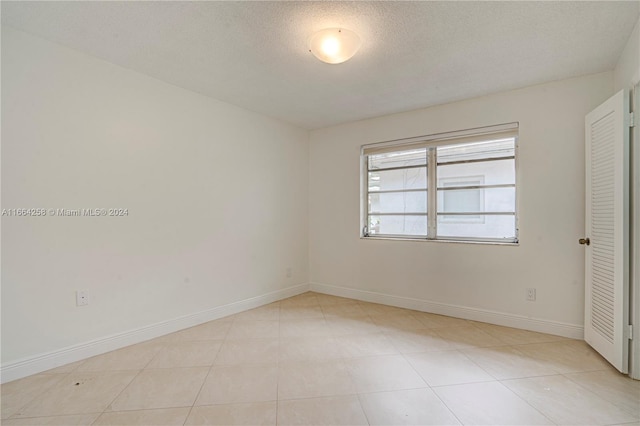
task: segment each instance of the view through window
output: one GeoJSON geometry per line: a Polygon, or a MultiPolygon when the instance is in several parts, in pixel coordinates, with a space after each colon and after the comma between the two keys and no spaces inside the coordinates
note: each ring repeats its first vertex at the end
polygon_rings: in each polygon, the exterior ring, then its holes
{"type": "Polygon", "coordinates": [[[463,136],[444,137],[404,143],[376,144],[363,147],[365,191],[363,197],[366,213],[363,218],[363,237],[378,237],[413,238],[478,241],[517,242],[516,191],[516,162],[517,128],[471,134],[467,130],[463,136]]]}

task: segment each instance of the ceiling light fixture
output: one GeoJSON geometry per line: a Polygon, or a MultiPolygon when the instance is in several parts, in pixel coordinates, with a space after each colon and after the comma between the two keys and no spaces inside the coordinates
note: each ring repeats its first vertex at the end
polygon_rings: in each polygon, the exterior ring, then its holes
{"type": "Polygon", "coordinates": [[[360,47],[361,43],[359,36],[355,32],[342,28],[328,28],[315,33],[312,37],[310,43],[310,50],[317,59],[330,64],[338,64],[344,62],[353,57],[360,47]]]}

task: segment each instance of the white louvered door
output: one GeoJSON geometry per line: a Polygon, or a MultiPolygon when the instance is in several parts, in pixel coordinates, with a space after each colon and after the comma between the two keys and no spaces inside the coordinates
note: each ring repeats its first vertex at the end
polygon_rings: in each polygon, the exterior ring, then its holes
{"type": "Polygon", "coordinates": [[[628,315],[629,301],[629,105],[628,92],[621,91],[594,110],[585,118],[586,157],[586,241],[582,240],[586,248],[585,293],[585,340],[617,369],[625,374],[628,370],[628,343],[627,338],[629,319],[628,315]]]}

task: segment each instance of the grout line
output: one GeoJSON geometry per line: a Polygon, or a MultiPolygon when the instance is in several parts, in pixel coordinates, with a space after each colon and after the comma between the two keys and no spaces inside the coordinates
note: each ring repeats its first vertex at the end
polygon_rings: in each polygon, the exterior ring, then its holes
{"type": "MultiPolygon", "coordinates": [[[[475,361],[467,354],[462,350],[455,350],[461,354],[471,362],[495,380],[499,380],[497,377],[481,365],[479,364],[475,361]]],[[[475,349],[480,349],[478,348],[472,348],[475,349]]],[[[464,349],[467,350],[469,349],[464,349]]]]}
{"type": "Polygon", "coordinates": [[[431,388],[431,386],[425,378],[421,375],[410,361],[405,355],[404,353],[400,352],[400,354],[404,360],[418,376],[419,377],[421,378],[428,388],[431,388]]]}
{"type": "MultiPolygon", "coordinates": [[[[311,400],[320,399],[337,398],[351,396],[357,396],[359,392],[351,392],[349,393],[345,393],[326,395],[311,396],[288,398],[284,398],[280,400],[284,402],[289,401],[298,401],[311,400]]],[[[388,391],[383,391],[386,392],[390,392],[388,391]]]]}
{"type": "MultiPolygon", "coordinates": [[[[107,409],[111,407],[111,406],[122,394],[135,380],[138,376],[142,373],[143,369],[141,369],[137,371],[137,372],[127,384],[127,385],[123,387],[121,391],[106,405],[106,407],[98,417],[92,424],[96,424],[95,423],[101,416],[103,414],[107,413],[107,409]]],[[[109,373],[112,371],[106,371],[98,372],[100,373],[109,373]]],[[[108,412],[112,412],[114,411],[110,411],[108,412]]]]}
{"type": "Polygon", "coordinates": [[[500,381],[497,382],[507,390],[513,394],[518,398],[528,405],[535,411],[537,412],[552,423],[553,424],[558,424],[555,422],[544,413],[535,407],[527,400],[511,389],[505,385],[500,381]]]}
{"type": "Polygon", "coordinates": [[[446,404],[446,403],[436,391],[431,388],[432,392],[438,399],[442,404],[454,417],[459,423],[461,425],[465,425],[462,421],[458,416],[453,410],[453,409],[446,404]]]}
{"type": "MultiPolygon", "coordinates": [[[[0,420],[0,425],[3,420],[13,419],[15,415],[21,411],[29,405],[39,397],[43,395],[50,390],[65,380],[72,374],[75,372],[73,371],[66,373],[60,373],[56,375],[64,376],[57,381],[52,385],[38,392],[24,404],[10,416],[5,419],[4,418],[0,420]]],[[[3,384],[0,388],[7,386],[7,384],[3,384]]],[[[30,377],[36,376],[40,374],[38,374],[31,376],[27,376],[30,377]]],[[[55,374],[50,374],[51,377],[55,374]]],[[[19,380],[25,380],[24,379],[17,379],[19,380]]]]}
{"type": "MultiPolygon", "coordinates": [[[[574,384],[582,388],[595,395],[599,398],[613,405],[628,414],[635,416],[637,420],[640,420],[640,412],[630,412],[624,407],[620,405],[612,399],[611,400],[601,394],[595,390],[588,387],[581,383],[574,380],[569,376],[574,374],[595,373],[604,371],[608,370],[598,370],[594,371],[586,371],[578,372],[564,373],[558,374],[565,378],[574,384]]],[[[629,376],[623,376],[630,380],[634,380],[627,377],[629,376]]],[[[604,395],[607,395],[607,393],[603,392],[604,395]]]]}
{"type": "Polygon", "coordinates": [[[169,345],[166,344],[166,342],[157,342],[161,344],[161,346],[156,352],[142,368],[142,370],[145,370],[152,362],[155,358],[159,356],[159,354],[165,350],[169,345]]]}
{"type": "Polygon", "coordinates": [[[183,426],[186,422],[191,414],[191,413],[206,382],[213,368],[214,368],[215,362],[221,351],[223,347],[227,337],[231,329],[230,325],[225,333],[225,334],[221,344],[216,353],[216,357],[213,357],[212,363],[208,370],[195,398],[183,423],[183,426]]]}
{"type": "Polygon", "coordinates": [[[371,421],[368,416],[366,411],[362,403],[361,396],[361,395],[359,392],[356,396],[357,399],[362,412],[363,413],[368,424],[369,425],[371,425],[371,421]]]}
{"type": "MultiPolygon", "coordinates": [[[[214,366],[213,362],[212,364],[209,368],[200,387],[188,412],[183,423],[183,426],[185,425],[191,413],[206,382],[214,366]]],[[[215,363],[215,359],[214,357],[214,361],[215,363]]]]}
{"type": "Polygon", "coordinates": [[[49,418],[77,416],[82,416],[97,415],[96,419],[90,424],[93,424],[101,414],[100,412],[93,412],[89,413],[85,413],[63,414],[47,415],[43,416],[15,417],[11,416],[7,418],[1,418],[0,423],[5,422],[11,420],[35,420],[45,418],[49,418]]]}
{"type": "MultiPolygon", "coordinates": [[[[222,342],[216,353],[216,357],[213,357],[212,364],[210,365],[206,375],[198,391],[183,423],[183,426],[187,421],[195,405],[210,374],[215,365],[215,362],[219,355],[226,341],[232,327],[230,324],[223,336],[222,342]]],[[[234,321],[230,321],[232,325],[234,321]]]]}

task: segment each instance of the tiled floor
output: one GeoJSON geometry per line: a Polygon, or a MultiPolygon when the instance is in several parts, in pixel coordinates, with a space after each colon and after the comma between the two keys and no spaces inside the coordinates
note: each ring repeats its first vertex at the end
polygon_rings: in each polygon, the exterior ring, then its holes
{"type": "Polygon", "coordinates": [[[2,390],[2,425],[119,425],[328,424],[332,425],[451,424],[537,424],[589,425],[640,424],[640,383],[617,373],[601,357],[581,341],[306,292],[289,299],[3,385],[2,390]]]}

